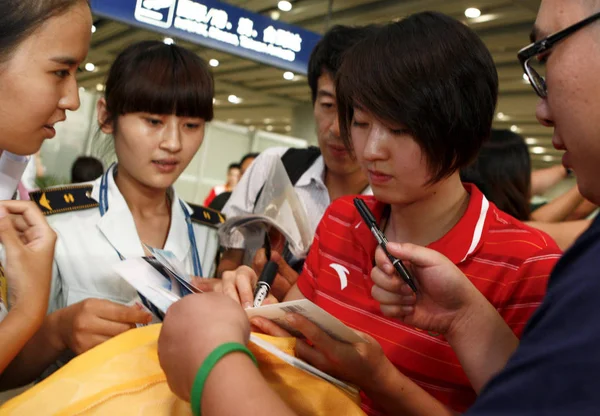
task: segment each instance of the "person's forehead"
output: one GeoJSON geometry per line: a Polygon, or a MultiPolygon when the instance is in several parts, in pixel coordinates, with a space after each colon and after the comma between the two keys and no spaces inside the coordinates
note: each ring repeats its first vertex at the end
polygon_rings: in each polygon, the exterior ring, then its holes
{"type": "Polygon", "coordinates": [[[22,43],[20,47],[27,56],[34,56],[38,59],[48,59],[55,62],[60,61],[64,64],[74,64],[83,61],[87,55],[91,34],[92,19],[89,8],[84,2],[69,9],[64,13],[47,20],[39,27],[22,43]]]}
{"type": "Polygon", "coordinates": [[[592,5],[596,2],[593,0],[542,0],[532,32],[532,40],[537,41],[552,34],[568,27],[591,15],[592,5]]]}
{"type": "Polygon", "coordinates": [[[323,72],[321,76],[318,79],[318,94],[324,95],[335,96],[335,84],[334,80],[329,73],[323,72]]]}

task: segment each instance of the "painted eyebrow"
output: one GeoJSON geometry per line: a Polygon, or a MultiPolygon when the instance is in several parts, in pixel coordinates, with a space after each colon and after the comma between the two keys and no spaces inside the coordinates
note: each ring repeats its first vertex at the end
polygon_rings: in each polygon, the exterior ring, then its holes
{"type": "Polygon", "coordinates": [[[75,58],[66,56],[61,56],[57,57],[54,57],[50,59],[52,61],[60,64],[64,64],[70,66],[74,66],[78,64],[78,62],[75,58]]]}

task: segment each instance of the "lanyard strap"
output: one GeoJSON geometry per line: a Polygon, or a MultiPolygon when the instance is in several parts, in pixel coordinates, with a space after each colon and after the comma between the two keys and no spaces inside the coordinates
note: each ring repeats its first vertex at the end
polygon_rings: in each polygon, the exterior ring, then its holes
{"type": "Polygon", "coordinates": [[[113,171],[115,164],[113,163],[102,177],[100,185],[100,195],[99,208],[101,217],[103,217],[108,210],[108,178],[109,172],[113,171]]]}
{"type": "MultiPolygon", "coordinates": [[[[192,260],[194,272],[194,276],[203,276],[203,274],[193,226],[190,214],[184,202],[180,200],[180,206],[184,213],[188,231],[188,237],[191,245],[192,255],[192,260]]],[[[100,196],[99,207],[101,218],[105,215],[109,208],[108,201],[108,174],[112,171],[116,164],[113,164],[102,177],[100,187],[100,196]]],[[[121,260],[125,260],[125,257],[114,247],[113,247],[121,260]]]]}
{"type": "Polygon", "coordinates": [[[184,213],[187,226],[188,230],[188,235],[191,246],[192,253],[192,257],[194,272],[194,276],[203,277],[203,274],[200,259],[198,252],[195,234],[190,214],[184,202],[180,200],[180,205],[184,213]]]}

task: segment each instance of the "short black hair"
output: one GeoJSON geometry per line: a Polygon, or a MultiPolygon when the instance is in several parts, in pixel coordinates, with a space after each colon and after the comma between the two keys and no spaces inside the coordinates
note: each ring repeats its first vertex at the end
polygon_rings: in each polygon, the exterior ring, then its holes
{"type": "Polygon", "coordinates": [[[214,81],[208,65],[198,55],[187,49],[177,45],[167,45],[160,41],[141,41],[129,46],[119,54],[110,69],[106,83],[105,94],[108,116],[104,124],[115,125],[118,116],[137,112],[169,115],[173,114],[184,117],[198,117],[210,122],[213,118],[214,81]]]}
{"type": "Polygon", "coordinates": [[[232,163],[230,164],[229,165],[227,171],[228,169],[228,171],[232,169],[240,169],[240,164],[238,163],[232,163]]]}
{"type": "Polygon", "coordinates": [[[101,176],[104,172],[103,165],[101,161],[93,157],[86,156],[82,156],[77,158],[73,164],[71,170],[71,183],[80,183],[85,182],[92,181],[96,179],[101,176]]]}
{"type": "Polygon", "coordinates": [[[260,154],[255,152],[253,153],[249,153],[244,155],[240,161],[239,166],[243,165],[246,160],[249,159],[256,159],[259,155],[260,154]]]}
{"type": "Polygon", "coordinates": [[[349,50],[338,73],[336,88],[341,137],[348,148],[352,148],[350,130],[355,106],[360,106],[383,122],[404,126],[426,154],[431,183],[437,182],[469,164],[476,156],[483,142],[489,137],[498,96],[498,76],[492,56],[480,38],[468,27],[457,20],[437,12],[422,12],[408,17],[398,22],[385,25],[349,50]]]}
{"type": "Polygon", "coordinates": [[[465,182],[473,183],[483,192],[485,196],[501,210],[522,221],[530,220],[531,176],[531,162],[528,148],[522,136],[508,130],[492,130],[490,140],[484,143],[476,160],[470,165],[461,170],[461,179],[465,182]]]}
{"type": "Polygon", "coordinates": [[[374,25],[359,27],[353,27],[340,25],[336,25],[329,29],[315,47],[311,53],[308,66],[308,82],[311,89],[312,99],[314,105],[317,96],[318,80],[323,73],[328,73],[334,80],[341,65],[344,53],[369,33],[375,29],[374,25]]]}

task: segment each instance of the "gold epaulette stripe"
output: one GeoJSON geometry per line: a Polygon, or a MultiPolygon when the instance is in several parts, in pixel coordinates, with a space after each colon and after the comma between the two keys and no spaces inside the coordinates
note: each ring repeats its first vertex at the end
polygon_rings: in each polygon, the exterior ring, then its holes
{"type": "Polygon", "coordinates": [[[212,227],[217,228],[219,224],[223,223],[225,219],[223,215],[220,211],[209,208],[199,205],[193,204],[189,204],[193,211],[191,218],[192,222],[212,227]]]}
{"type": "Polygon", "coordinates": [[[93,185],[67,185],[65,186],[61,186],[54,188],[47,188],[43,190],[38,190],[31,192],[30,191],[30,195],[34,194],[51,193],[57,192],[65,190],[82,189],[88,188],[93,189],[93,185]]]}
{"type": "Polygon", "coordinates": [[[99,206],[98,202],[93,204],[89,204],[78,206],[73,207],[63,208],[56,209],[51,211],[43,212],[45,216],[62,213],[74,211],[78,211],[97,207],[99,206]]]}
{"type": "Polygon", "coordinates": [[[45,216],[94,208],[99,206],[98,202],[94,200],[91,196],[93,188],[92,184],[83,185],[77,184],[35,191],[30,193],[31,200],[36,203],[45,216]]]}

